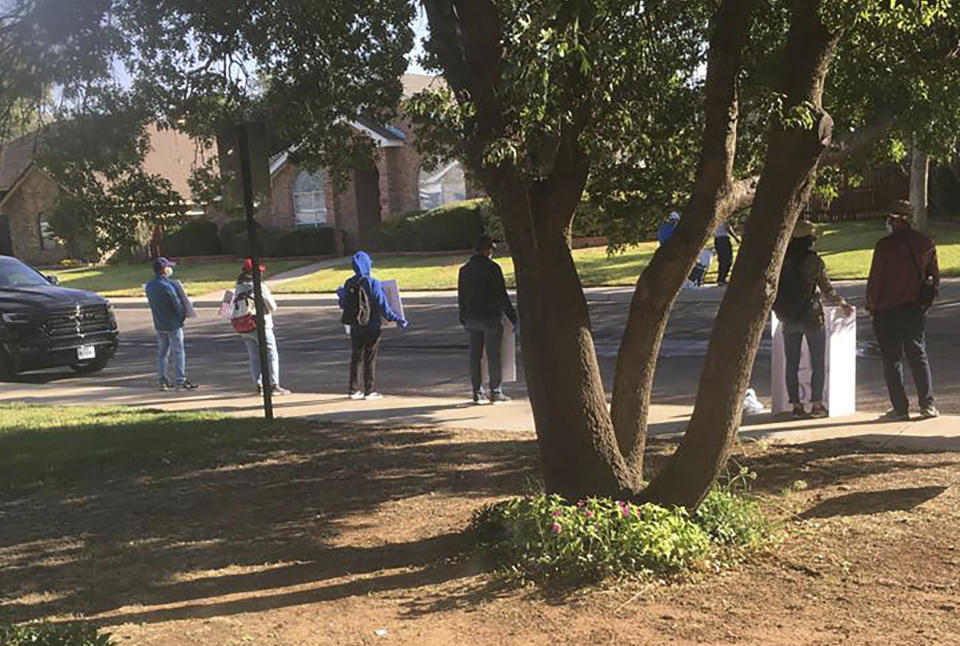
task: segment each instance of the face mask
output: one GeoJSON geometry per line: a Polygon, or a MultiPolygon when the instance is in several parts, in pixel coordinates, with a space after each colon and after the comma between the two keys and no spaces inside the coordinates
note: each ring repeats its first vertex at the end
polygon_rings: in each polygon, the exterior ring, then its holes
{"type": "Polygon", "coordinates": [[[894,229],[893,226],[892,222],[888,219],[885,224],[886,230],[887,228],[888,233],[892,233],[894,229]]]}
{"type": "Polygon", "coordinates": [[[172,276],[173,272],[173,268],[171,267],[164,267],[163,272],[164,277],[168,277],[172,276]]]}

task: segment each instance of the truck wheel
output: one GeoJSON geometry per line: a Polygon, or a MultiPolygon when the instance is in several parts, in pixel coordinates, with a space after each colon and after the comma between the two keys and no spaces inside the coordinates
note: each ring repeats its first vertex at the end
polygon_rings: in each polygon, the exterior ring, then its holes
{"type": "Polygon", "coordinates": [[[77,373],[85,375],[98,373],[106,367],[110,359],[104,355],[84,362],[74,364],[69,367],[77,373]]]}

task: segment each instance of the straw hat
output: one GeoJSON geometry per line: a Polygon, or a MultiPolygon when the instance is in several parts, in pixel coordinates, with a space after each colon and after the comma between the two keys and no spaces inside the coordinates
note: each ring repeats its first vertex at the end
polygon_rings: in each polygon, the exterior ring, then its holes
{"type": "Polygon", "coordinates": [[[815,227],[807,220],[798,220],[796,224],[791,237],[795,239],[811,236],[814,237],[818,237],[819,233],[815,227]]]}

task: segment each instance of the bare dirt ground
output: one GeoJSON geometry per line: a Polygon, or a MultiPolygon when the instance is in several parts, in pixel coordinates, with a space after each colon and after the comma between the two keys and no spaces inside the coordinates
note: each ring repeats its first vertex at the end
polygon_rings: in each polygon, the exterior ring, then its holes
{"type": "MultiPolygon", "coordinates": [[[[744,565],[680,582],[613,585],[557,596],[535,588],[506,585],[466,552],[459,532],[479,505],[536,487],[536,447],[532,435],[315,427],[264,438],[216,469],[192,470],[172,464],[160,473],[132,473],[21,497],[0,497],[0,615],[18,620],[75,618],[102,626],[122,644],[168,645],[381,644],[960,644],[960,453],[904,453],[865,448],[850,442],[827,442],[793,447],[752,445],[739,448],[737,460],[760,474],[754,485],[771,514],[783,520],[784,541],[744,565]]],[[[669,445],[653,442],[652,464],[659,461],[669,445]]]]}

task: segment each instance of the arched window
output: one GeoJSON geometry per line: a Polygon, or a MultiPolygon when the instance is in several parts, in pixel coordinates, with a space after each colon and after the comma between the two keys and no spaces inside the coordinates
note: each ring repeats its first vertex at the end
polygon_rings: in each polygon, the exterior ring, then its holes
{"type": "Polygon", "coordinates": [[[431,169],[421,168],[419,175],[419,200],[421,209],[428,210],[449,202],[466,199],[466,188],[464,172],[459,162],[455,161],[446,161],[431,169]]]}
{"type": "Polygon", "coordinates": [[[39,246],[40,250],[50,250],[55,249],[58,245],[52,227],[49,222],[49,216],[42,212],[37,215],[37,227],[39,242],[39,246]]]}
{"type": "Polygon", "coordinates": [[[314,173],[302,170],[298,175],[293,187],[293,201],[296,226],[318,226],[327,223],[327,212],[325,194],[325,183],[322,171],[314,173]]]}

